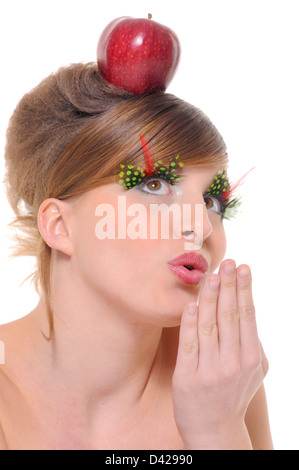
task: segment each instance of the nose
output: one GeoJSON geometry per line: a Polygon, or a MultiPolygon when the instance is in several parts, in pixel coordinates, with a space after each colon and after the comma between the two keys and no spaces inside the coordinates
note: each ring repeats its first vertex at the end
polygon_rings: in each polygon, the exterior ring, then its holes
{"type": "Polygon", "coordinates": [[[183,204],[182,213],[183,211],[183,217],[181,229],[181,236],[185,241],[185,249],[191,250],[200,248],[205,240],[211,235],[212,231],[212,226],[203,198],[202,201],[187,205],[183,204]]]}
{"type": "Polygon", "coordinates": [[[202,203],[203,205],[203,240],[206,240],[211,234],[213,230],[213,227],[210,218],[208,214],[208,210],[206,209],[206,205],[204,201],[204,199],[202,203]]]}

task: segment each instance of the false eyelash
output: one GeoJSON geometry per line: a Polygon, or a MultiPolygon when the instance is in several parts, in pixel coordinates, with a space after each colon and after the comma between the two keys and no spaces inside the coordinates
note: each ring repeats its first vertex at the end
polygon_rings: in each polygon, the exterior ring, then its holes
{"type": "Polygon", "coordinates": [[[141,142],[143,154],[146,166],[142,170],[140,166],[126,165],[120,164],[121,169],[119,176],[120,178],[119,183],[123,185],[127,189],[131,189],[132,187],[140,185],[154,176],[156,176],[173,185],[181,179],[182,175],[177,175],[177,169],[184,167],[183,163],[179,161],[179,155],[176,156],[174,160],[171,157],[168,169],[160,160],[154,164],[154,160],[150,151],[148,143],[142,135],[139,135],[141,142]]]}
{"type": "Polygon", "coordinates": [[[219,172],[214,178],[214,180],[207,192],[206,191],[205,196],[209,195],[215,197],[219,201],[220,205],[220,211],[221,219],[230,219],[235,216],[235,210],[239,207],[240,203],[240,198],[231,198],[231,188],[225,170],[219,172]]]}
{"type": "Polygon", "coordinates": [[[221,209],[221,218],[229,220],[236,217],[239,208],[241,204],[241,196],[234,196],[234,193],[236,190],[243,182],[248,173],[253,170],[253,168],[240,178],[240,180],[235,184],[231,185],[228,180],[226,170],[220,171],[218,173],[214,178],[213,182],[208,190],[205,195],[210,195],[216,197],[220,203],[221,209]]]}
{"type": "Polygon", "coordinates": [[[121,170],[119,174],[119,183],[124,186],[125,189],[130,189],[135,186],[139,186],[148,180],[154,177],[162,179],[168,183],[172,185],[180,181],[183,176],[178,174],[178,170],[185,165],[179,161],[179,154],[173,159],[172,157],[170,160],[169,167],[163,164],[163,162],[159,160],[158,162],[153,164],[150,168],[150,172],[147,167],[146,169],[141,169],[140,166],[126,165],[120,164],[121,170]]]}

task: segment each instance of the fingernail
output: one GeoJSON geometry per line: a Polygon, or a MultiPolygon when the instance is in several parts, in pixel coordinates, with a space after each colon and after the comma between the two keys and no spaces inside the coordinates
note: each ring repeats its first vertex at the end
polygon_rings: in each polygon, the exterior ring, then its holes
{"type": "Polygon", "coordinates": [[[235,264],[233,262],[229,262],[224,265],[224,270],[226,274],[233,274],[235,270],[235,264]]]}
{"type": "Polygon", "coordinates": [[[248,266],[241,266],[238,271],[239,276],[244,279],[249,278],[250,274],[250,268],[249,270],[248,266]]]}
{"type": "Polygon", "coordinates": [[[220,280],[218,279],[213,279],[209,280],[209,288],[215,291],[218,290],[220,282],[220,280]]]}

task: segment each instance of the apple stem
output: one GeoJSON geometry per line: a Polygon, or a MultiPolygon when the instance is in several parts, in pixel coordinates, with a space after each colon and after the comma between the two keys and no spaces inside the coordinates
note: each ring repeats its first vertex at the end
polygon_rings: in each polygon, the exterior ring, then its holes
{"type": "Polygon", "coordinates": [[[148,19],[151,20],[152,18],[152,14],[150,13],[148,13],[148,19]]]}

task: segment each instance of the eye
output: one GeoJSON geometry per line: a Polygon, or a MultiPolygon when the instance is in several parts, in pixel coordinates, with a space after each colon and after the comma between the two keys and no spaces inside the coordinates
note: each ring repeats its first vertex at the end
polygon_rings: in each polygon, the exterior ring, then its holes
{"type": "Polygon", "coordinates": [[[171,194],[170,187],[169,189],[170,184],[164,181],[163,179],[159,178],[152,178],[143,183],[139,185],[139,189],[144,192],[152,194],[163,195],[167,195],[171,194]]]}
{"type": "Polygon", "coordinates": [[[207,210],[209,210],[218,214],[219,215],[223,214],[222,213],[222,207],[220,202],[218,198],[210,196],[205,196],[204,199],[207,210]]]}

